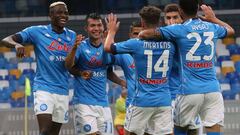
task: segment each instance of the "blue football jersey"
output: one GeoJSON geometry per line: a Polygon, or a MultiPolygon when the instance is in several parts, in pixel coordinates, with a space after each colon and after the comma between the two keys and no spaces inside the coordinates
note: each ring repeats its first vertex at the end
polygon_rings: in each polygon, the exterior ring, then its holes
{"type": "Polygon", "coordinates": [[[57,33],[52,30],[52,26],[50,25],[38,25],[40,26],[35,26],[29,27],[18,33],[16,34],[20,34],[22,38],[23,43],[30,43],[34,45],[34,49],[36,57],[37,64],[36,75],[34,79],[33,91],[40,90],[46,91],[52,93],[64,95],[68,95],[69,90],[68,89],[68,75],[69,75],[67,70],[65,67],[65,59],[68,53],[71,49],[75,41],[76,37],[76,33],[71,30],[64,28],[64,32],[60,34],[57,33]]]}
{"type": "Polygon", "coordinates": [[[136,39],[130,39],[123,42],[113,44],[112,49],[115,53],[128,53],[132,55],[134,59],[136,68],[136,94],[132,103],[133,105],[143,107],[149,107],[170,106],[171,104],[171,98],[169,90],[168,77],[169,79],[169,73],[171,69],[172,61],[175,50],[174,45],[169,42],[161,42],[147,41],[136,39]]]}
{"type": "Polygon", "coordinates": [[[171,95],[172,100],[175,100],[176,97],[180,92],[181,85],[180,70],[179,55],[177,50],[176,48],[176,53],[174,55],[173,60],[172,69],[170,73],[169,82],[169,88],[171,95]]]}
{"type": "Polygon", "coordinates": [[[119,54],[115,55],[115,60],[114,64],[120,66],[122,69],[124,73],[125,78],[127,82],[127,91],[126,106],[128,107],[132,101],[135,93],[135,67],[134,60],[132,56],[128,54],[119,54]]]}
{"type": "Polygon", "coordinates": [[[108,100],[108,97],[106,89],[107,75],[107,69],[108,65],[113,64],[114,60],[114,56],[109,54],[104,51],[102,43],[100,46],[96,47],[91,44],[88,38],[81,42],[76,52],[75,59],[76,57],[75,62],[77,66],[81,71],[88,70],[92,71],[93,75],[90,79],[86,80],[81,77],[77,76],[75,76],[74,92],[73,99],[73,104],[80,104],[78,103],[89,105],[109,106],[108,100]]]}
{"type": "Polygon", "coordinates": [[[193,94],[202,93],[215,92],[220,90],[219,83],[216,77],[216,72],[214,67],[216,44],[217,39],[222,38],[226,36],[227,32],[225,28],[216,24],[211,23],[203,21],[200,19],[196,18],[194,19],[190,19],[186,21],[182,24],[178,24],[164,27],[158,29],[161,33],[164,39],[174,42],[178,45],[180,55],[181,71],[181,78],[182,82],[181,94],[193,94]]]}

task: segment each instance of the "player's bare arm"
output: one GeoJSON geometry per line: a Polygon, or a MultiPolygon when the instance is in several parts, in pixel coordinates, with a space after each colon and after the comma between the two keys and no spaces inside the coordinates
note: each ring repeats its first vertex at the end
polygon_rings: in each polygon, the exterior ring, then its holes
{"type": "Polygon", "coordinates": [[[65,62],[65,66],[67,69],[71,74],[81,76],[81,72],[75,65],[75,57],[76,51],[81,42],[84,38],[84,36],[82,35],[78,35],[76,38],[76,40],[73,47],[71,51],[66,58],[65,62]]]}
{"type": "Polygon", "coordinates": [[[115,72],[113,72],[112,67],[109,67],[107,70],[107,78],[113,82],[125,88],[127,88],[127,86],[126,81],[117,76],[115,72]]]}
{"type": "Polygon", "coordinates": [[[111,46],[114,42],[114,40],[116,33],[118,30],[120,24],[121,23],[117,21],[117,16],[112,13],[108,15],[107,20],[105,20],[107,25],[108,31],[108,32],[105,42],[104,46],[104,50],[107,52],[112,53],[111,48],[111,46]]]}
{"type": "Polygon", "coordinates": [[[138,38],[147,40],[151,39],[160,40],[162,39],[162,36],[160,32],[159,32],[155,29],[154,29],[150,28],[152,29],[147,29],[143,30],[139,33],[138,38]]]}
{"type": "Polygon", "coordinates": [[[19,43],[21,41],[18,41],[17,35],[11,35],[7,37],[2,40],[1,43],[3,45],[10,48],[15,48],[16,50],[16,54],[18,58],[23,58],[25,55],[25,51],[24,46],[19,43]]]}
{"type": "Polygon", "coordinates": [[[218,24],[226,28],[227,30],[227,36],[233,36],[235,33],[234,29],[228,24],[222,21],[215,16],[215,14],[210,6],[202,5],[201,4],[201,8],[204,14],[204,16],[200,16],[200,18],[206,21],[218,24]]]}

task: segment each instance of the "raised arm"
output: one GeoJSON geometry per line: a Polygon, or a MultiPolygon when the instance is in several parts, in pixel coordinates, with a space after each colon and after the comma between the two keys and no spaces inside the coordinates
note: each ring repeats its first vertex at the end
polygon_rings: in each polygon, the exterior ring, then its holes
{"type": "Polygon", "coordinates": [[[75,64],[75,55],[78,47],[81,42],[84,38],[84,36],[80,35],[79,34],[76,38],[76,40],[73,47],[71,51],[68,55],[65,60],[65,66],[70,73],[77,76],[82,76],[82,73],[75,64]]]}
{"type": "Polygon", "coordinates": [[[111,14],[108,15],[108,19],[106,20],[105,20],[107,25],[108,31],[107,37],[106,37],[104,45],[104,49],[106,52],[113,53],[111,49],[111,45],[115,42],[114,41],[115,36],[120,24],[121,23],[117,21],[117,16],[111,13],[111,14]]]}
{"type": "Polygon", "coordinates": [[[11,35],[3,39],[0,43],[0,45],[1,45],[11,48],[15,48],[16,50],[17,57],[21,58],[25,56],[25,51],[24,46],[20,44],[22,41],[22,39],[20,35],[18,34],[14,34],[16,35],[11,35]]]}
{"type": "Polygon", "coordinates": [[[235,33],[234,29],[228,24],[222,21],[215,16],[215,14],[210,6],[202,5],[201,4],[201,8],[204,14],[204,16],[200,16],[201,19],[209,22],[215,23],[226,28],[227,30],[227,36],[233,36],[235,33]]]}

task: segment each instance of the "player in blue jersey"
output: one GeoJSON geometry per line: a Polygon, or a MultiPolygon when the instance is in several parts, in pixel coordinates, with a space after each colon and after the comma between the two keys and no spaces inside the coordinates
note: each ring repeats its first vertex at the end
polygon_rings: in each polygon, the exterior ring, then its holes
{"type": "Polygon", "coordinates": [[[145,39],[150,39],[154,38],[163,39],[175,42],[179,48],[181,67],[181,81],[182,79],[181,94],[176,101],[175,134],[178,135],[185,135],[190,124],[193,123],[197,115],[200,115],[203,125],[206,129],[207,135],[221,135],[224,116],[224,108],[223,99],[220,90],[219,84],[216,78],[216,72],[214,67],[216,42],[218,38],[222,38],[226,36],[230,36],[234,34],[232,27],[216,18],[210,6],[202,5],[201,7],[206,16],[198,18],[197,13],[199,5],[197,1],[193,0],[180,0],[179,5],[181,9],[184,23],[160,28],[147,30],[140,33],[139,37],[145,39]]]}
{"type": "MultiPolygon", "coordinates": [[[[131,55],[129,54],[117,54],[119,55],[115,55],[115,60],[114,64],[120,66],[122,69],[124,73],[125,78],[127,82],[127,89],[126,104],[126,108],[130,105],[133,99],[135,92],[135,66],[134,61],[131,55]]],[[[139,22],[133,22],[130,26],[129,34],[129,38],[136,38],[141,30],[142,30],[141,23],[139,22]]],[[[122,122],[120,125],[120,122],[117,126],[116,124],[115,127],[119,135],[123,133],[124,133],[124,125],[122,122]]],[[[115,116],[118,118],[121,116],[115,116]]],[[[118,114],[121,115],[123,114],[118,114]]]]}
{"type": "Polygon", "coordinates": [[[2,40],[7,46],[16,48],[18,58],[19,57],[24,57],[24,47],[21,43],[30,43],[34,45],[34,50],[36,55],[37,63],[36,75],[34,79],[33,89],[34,93],[34,110],[38,120],[40,135],[58,135],[62,124],[68,122],[69,95],[68,84],[68,72],[64,66],[64,62],[68,52],[70,51],[74,43],[76,36],[75,32],[64,27],[68,20],[68,10],[66,4],[63,2],[53,2],[49,7],[49,15],[51,20],[51,24],[47,25],[42,25],[29,27],[20,32],[19,32],[2,40]]]}
{"type": "MultiPolygon", "coordinates": [[[[179,95],[181,84],[180,78],[180,74],[179,70],[180,70],[179,54],[177,49],[176,52],[174,56],[174,59],[171,72],[170,74],[169,83],[169,87],[171,94],[172,99],[172,103],[173,111],[175,110],[175,100],[178,93],[179,95]]],[[[178,5],[176,4],[169,4],[165,6],[164,11],[164,21],[165,25],[168,25],[179,24],[183,22],[182,18],[180,14],[180,9],[178,5]]],[[[196,134],[197,133],[200,126],[200,117],[196,117],[196,119],[195,123],[190,123],[193,125],[189,125],[189,129],[187,132],[188,135],[196,134]]]]}
{"type": "MultiPolygon", "coordinates": [[[[132,104],[133,106],[129,107],[127,111],[126,122],[125,124],[126,134],[135,134],[140,135],[144,133],[144,129],[148,123],[149,127],[154,130],[154,134],[161,134],[166,135],[172,133],[172,119],[171,96],[169,90],[168,80],[172,62],[173,56],[175,52],[175,46],[169,42],[160,42],[148,41],[136,39],[132,39],[122,42],[114,43],[114,38],[116,33],[119,26],[116,15],[110,14],[108,16],[108,34],[104,45],[104,49],[108,52],[115,54],[120,53],[128,53],[132,55],[134,59],[136,68],[136,94],[133,100],[132,104]]],[[[139,13],[141,17],[141,22],[143,29],[150,28],[155,28],[159,25],[160,13],[161,13],[160,9],[153,6],[146,6],[148,7],[143,7],[139,13]]]]}
{"type": "Polygon", "coordinates": [[[85,18],[86,24],[85,29],[88,34],[88,38],[81,42],[82,36],[78,36],[75,44],[72,50],[69,54],[66,60],[65,66],[70,70],[75,67],[82,71],[86,71],[88,70],[92,72],[92,76],[86,80],[80,76],[74,76],[75,80],[73,100],[74,108],[74,122],[76,134],[79,135],[84,134],[95,135],[99,132],[103,135],[112,135],[114,131],[112,117],[111,112],[108,101],[108,97],[106,89],[107,74],[107,70],[108,66],[114,62],[114,56],[109,54],[104,51],[102,42],[103,38],[103,34],[104,28],[102,21],[101,16],[96,13],[91,13],[85,18]]]}

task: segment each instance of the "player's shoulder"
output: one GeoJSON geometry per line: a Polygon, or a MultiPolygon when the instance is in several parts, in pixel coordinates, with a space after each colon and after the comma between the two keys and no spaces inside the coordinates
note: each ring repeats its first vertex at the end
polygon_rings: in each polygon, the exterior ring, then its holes
{"type": "Polygon", "coordinates": [[[47,26],[45,25],[37,25],[33,26],[30,26],[24,29],[24,31],[28,30],[35,31],[46,29],[47,29],[47,26]]]}
{"type": "Polygon", "coordinates": [[[71,34],[76,35],[76,32],[68,28],[64,27],[64,31],[66,31],[66,32],[71,34]]]}

